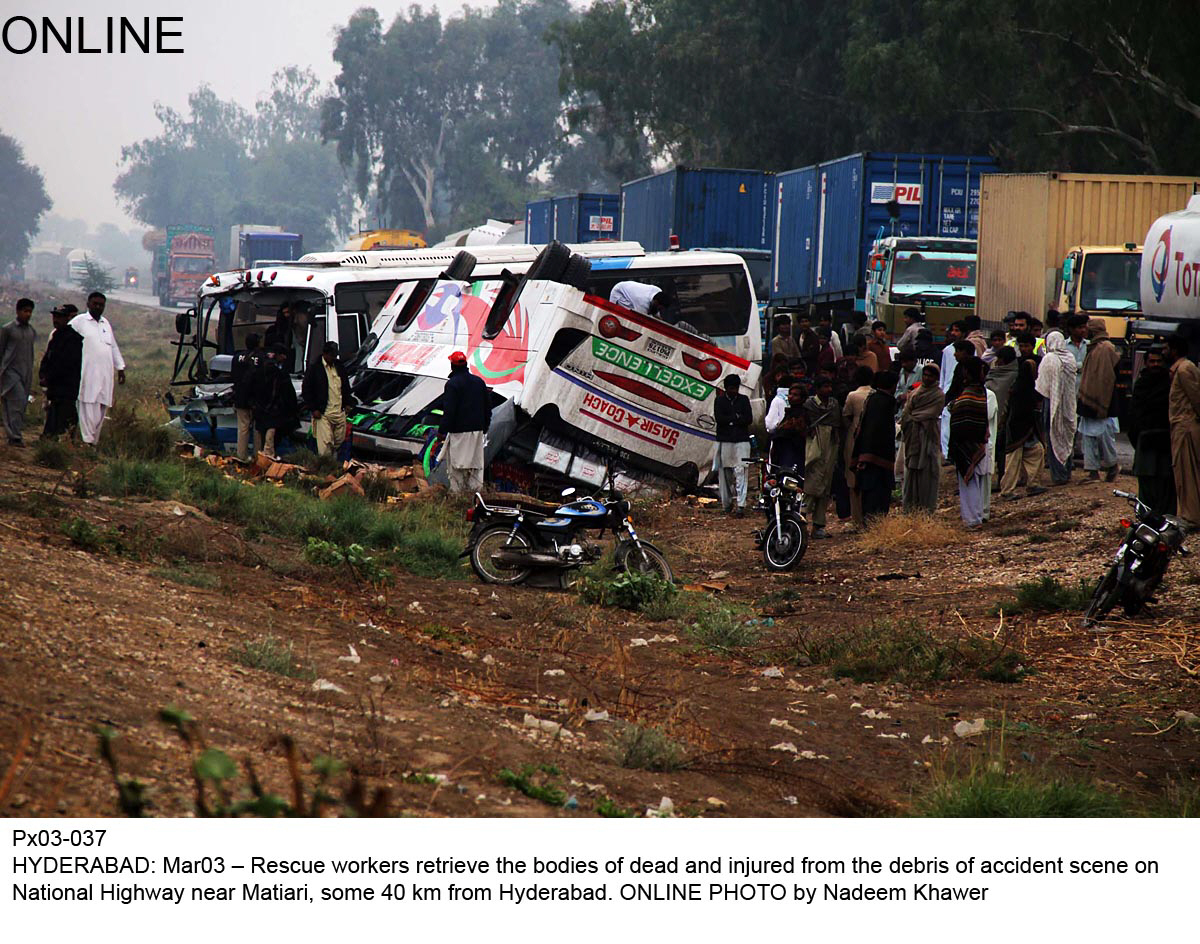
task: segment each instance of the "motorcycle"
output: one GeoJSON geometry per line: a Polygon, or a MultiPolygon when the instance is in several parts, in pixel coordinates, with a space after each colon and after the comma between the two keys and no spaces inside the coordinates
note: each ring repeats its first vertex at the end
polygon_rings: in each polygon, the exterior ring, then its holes
{"type": "Polygon", "coordinates": [[[1114,495],[1128,500],[1134,507],[1134,519],[1122,518],[1121,523],[1127,531],[1110,567],[1098,585],[1083,618],[1083,627],[1091,627],[1119,603],[1129,617],[1141,611],[1163,578],[1172,557],[1176,554],[1187,556],[1190,551],[1182,544],[1187,530],[1179,518],[1155,512],[1130,493],[1114,489],[1114,495]]]}
{"type": "Polygon", "coordinates": [[[768,526],[754,532],[757,548],[762,550],[767,568],[776,573],[796,568],[806,551],[808,542],[808,528],[802,505],[803,478],[794,467],[775,465],[764,459],[746,459],[746,463],[763,465],[763,482],[757,509],[765,513],[768,526]]]}
{"type": "MultiPolygon", "coordinates": [[[[557,506],[522,503],[511,505],[489,505],[478,492],[466,518],[474,524],[463,556],[469,555],[473,570],[486,583],[513,585],[527,581],[569,588],[580,567],[599,560],[605,547],[587,539],[586,532],[597,529],[601,538],[609,529],[616,537],[615,563],[619,570],[656,575],[668,582],[673,581],[673,572],[661,550],[638,536],[630,512],[630,502],[610,486],[607,497],[579,497],[557,506]]],[[[562,494],[564,499],[572,499],[576,489],[568,488],[562,494]]]]}

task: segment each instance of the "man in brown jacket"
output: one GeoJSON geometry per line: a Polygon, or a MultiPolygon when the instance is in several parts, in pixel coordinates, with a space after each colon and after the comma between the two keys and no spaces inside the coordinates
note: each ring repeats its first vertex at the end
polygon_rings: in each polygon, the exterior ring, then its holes
{"type": "Polygon", "coordinates": [[[1119,353],[1108,337],[1104,320],[1096,317],[1088,322],[1088,331],[1090,336],[1079,381],[1077,411],[1079,432],[1083,441],[1084,465],[1091,479],[1098,479],[1100,470],[1104,470],[1106,480],[1112,482],[1119,472],[1116,444],[1117,423],[1115,417],[1109,416],[1115,385],[1117,364],[1120,358],[1119,353]]]}
{"type": "Polygon", "coordinates": [[[1172,379],[1169,396],[1169,413],[1172,459],[1176,486],[1178,515],[1192,527],[1200,527],[1200,368],[1188,358],[1188,345],[1186,340],[1177,334],[1168,339],[1166,353],[1172,379]]]}

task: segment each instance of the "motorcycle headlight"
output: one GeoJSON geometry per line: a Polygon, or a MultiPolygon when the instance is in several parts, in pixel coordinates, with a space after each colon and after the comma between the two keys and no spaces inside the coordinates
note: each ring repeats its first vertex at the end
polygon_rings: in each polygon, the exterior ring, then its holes
{"type": "Polygon", "coordinates": [[[784,477],[782,483],[784,487],[793,490],[798,490],[800,487],[800,481],[796,478],[788,476],[790,477],[784,477]]]}
{"type": "Polygon", "coordinates": [[[1154,544],[1158,541],[1159,535],[1156,530],[1144,524],[1138,526],[1134,536],[1147,544],[1154,544]]]}

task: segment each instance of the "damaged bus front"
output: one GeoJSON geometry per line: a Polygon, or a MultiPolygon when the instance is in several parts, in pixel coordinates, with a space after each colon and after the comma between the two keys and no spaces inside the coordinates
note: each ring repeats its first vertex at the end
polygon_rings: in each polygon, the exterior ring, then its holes
{"type": "Polygon", "coordinates": [[[387,456],[420,456],[431,462],[450,353],[461,350],[493,395],[493,422],[487,438],[486,457],[518,468],[532,466],[598,486],[606,471],[605,453],[616,452],[625,466],[690,484],[707,475],[715,453],[714,398],[725,375],[736,374],[749,394],[756,388],[760,368],[750,359],[762,348],[755,297],[744,260],[731,253],[695,251],[599,256],[586,261],[553,244],[524,276],[480,265],[456,279],[402,281],[371,332],[376,341],[354,388],[364,406],[353,416],[355,448],[387,456]],[[667,306],[658,316],[642,314],[608,301],[613,288],[621,281],[635,281],[661,288],[667,306]]]}

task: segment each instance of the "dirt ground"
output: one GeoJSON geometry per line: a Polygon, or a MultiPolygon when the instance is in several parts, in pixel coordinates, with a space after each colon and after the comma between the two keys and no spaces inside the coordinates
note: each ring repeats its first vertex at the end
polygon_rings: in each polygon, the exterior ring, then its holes
{"type": "MultiPolygon", "coordinates": [[[[1079,629],[1078,614],[991,615],[1017,581],[1050,573],[1067,581],[1100,576],[1117,541],[1124,505],[1104,483],[1079,483],[1019,502],[996,502],[992,521],[960,543],[866,552],[856,536],[831,525],[831,539],[814,542],[796,573],[771,576],[752,544],[753,516],[739,521],[680,499],[644,510],[638,530],[665,549],[683,584],[709,583],[722,599],[754,606],[762,636],[734,657],[699,648],[679,622],[651,624],[636,613],[582,604],[574,593],[483,586],[464,568],[461,580],[429,580],[401,573],[381,589],[302,565],[299,547],[269,535],[253,537],[175,501],[118,501],[73,495],[69,476],[34,465],[31,449],[0,448],[0,737],[0,812],[8,816],[116,815],[116,790],[97,749],[96,725],[112,727],[122,772],[146,783],[154,815],[192,815],[195,798],[188,750],[157,717],[161,708],[178,705],[198,720],[207,743],[252,763],[267,788],[286,795],[291,791],[279,736],[290,736],[305,763],[322,754],[344,760],[371,787],[388,790],[387,811],[415,815],[592,815],[605,800],[639,815],[669,797],[677,814],[711,816],[884,815],[905,812],[931,780],[984,763],[1091,781],[1148,806],[1173,785],[1193,786],[1200,777],[1200,734],[1175,718],[1177,710],[1199,711],[1200,568],[1194,559],[1175,561],[1157,605],[1137,621],[1114,620],[1098,635],[1079,629]],[[850,629],[872,619],[908,618],[947,638],[1001,637],[1022,652],[1031,673],[1011,684],[964,678],[908,686],[834,679],[828,667],[778,659],[798,633],[850,629]],[[686,747],[686,765],[669,773],[626,769],[613,758],[612,733],[625,721],[661,727],[686,747]],[[289,643],[318,678],[290,678],[239,664],[235,653],[267,634],[289,643]],[[76,516],[121,536],[130,547],[149,541],[187,564],[76,547],[61,526],[76,516]],[[576,797],[577,809],[550,806],[501,781],[501,771],[545,764],[535,778],[576,797]],[[954,725],[981,717],[990,723],[981,736],[959,738],[954,725]],[[585,721],[587,713],[605,711],[610,721],[585,721]],[[197,587],[177,582],[180,572],[196,576],[197,587]]],[[[939,519],[957,528],[957,499],[945,480],[939,519]]]]}

